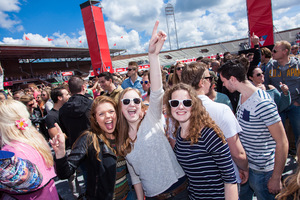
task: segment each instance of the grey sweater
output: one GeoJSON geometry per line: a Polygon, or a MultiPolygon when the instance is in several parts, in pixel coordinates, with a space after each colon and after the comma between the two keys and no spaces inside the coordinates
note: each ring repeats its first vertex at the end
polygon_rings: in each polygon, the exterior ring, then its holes
{"type": "Polygon", "coordinates": [[[291,103],[297,102],[300,103],[300,69],[299,70],[300,64],[299,59],[294,57],[290,57],[290,61],[284,66],[280,66],[277,60],[271,60],[268,65],[266,71],[265,76],[265,80],[264,84],[267,85],[273,85],[279,91],[281,91],[279,84],[281,82],[289,87],[289,89],[291,97],[291,103]]]}
{"type": "Polygon", "coordinates": [[[134,149],[126,156],[127,164],[132,180],[132,184],[142,183],[144,192],[147,197],[153,197],[163,192],[185,175],[181,167],[178,163],[175,155],[165,135],[163,124],[162,106],[163,88],[155,92],[151,91],[150,98],[150,105],[137,133],[137,138],[134,144],[134,149]]]}

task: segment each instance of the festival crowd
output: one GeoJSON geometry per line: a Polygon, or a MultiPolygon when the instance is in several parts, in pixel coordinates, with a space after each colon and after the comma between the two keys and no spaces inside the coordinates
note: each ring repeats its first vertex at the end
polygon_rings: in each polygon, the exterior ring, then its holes
{"type": "Polygon", "coordinates": [[[50,87],[29,84],[27,89],[5,93],[3,89],[4,72],[0,64],[0,199],[46,199],[57,200],[62,198],[57,191],[54,178],[67,179],[70,188],[75,199],[102,200],[165,200],[206,199],[249,200],[256,196],[257,200],[286,199],[300,199],[300,122],[300,88],[299,51],[298,46],[285,41],[276,42],[273,49],[259,47],[259,38],[253,34],[250,38],[254,48],[252,53],[237,55],[225,52],[223,58],[211,59],[200,57],[194,62],[188,64],[179,62],[167,69],[160,66],[159,55],[167,36],[164,32],[158,30],[158,20],[154,26],[148,49],[150,67],[149,71],[139,71],[137,62],[129,62],[126,77],[116,73],[103,72],[92,80],[86,82],[82,77],[72,76],[67,83],[50,87]],[[297,160],[299,167],[293,173],[283,180],[282,176],[289,152],[297,160]],[[295,148],[290,147],[285,128],[290,126],[293,131],[295,148]],[[84,187],[77,182],[79,174],[83,175],[84,187]]]}

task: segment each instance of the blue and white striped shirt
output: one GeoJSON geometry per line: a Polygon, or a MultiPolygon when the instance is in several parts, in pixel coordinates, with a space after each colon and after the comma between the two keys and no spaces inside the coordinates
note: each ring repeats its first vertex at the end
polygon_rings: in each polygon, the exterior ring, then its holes
{"type": "Polygon", "coordinates": [[[267,127],[278,122],[281,120],[279,115],[277,109],[276,105],[268,93],[260,89],[254,93],[242,104],[239,102],[237,113],[237,118],[240,125],[243,131],[239,133],[240,138],[247,155],[250,168],[256,170],[265,172],[270,171],[274,169],[274,163],[276,143],[272,137],[267,127]]]}
{"type": "Polygon", "coordinates": [[[212,128],[204,128],[201,132],[201,136],[196,144],[190,145],[190,141],[184,140],[180,135],[180,129],[178,130],[176,144],[174,149],[178,162],[182,167],[188,178],[189,182],[188,190],[190,199],[225,199],[224,194],[224,183],[236,183],[236,178],[230,153],[227,143],[224,144],[221,139],[216,134],[212,128]]]}

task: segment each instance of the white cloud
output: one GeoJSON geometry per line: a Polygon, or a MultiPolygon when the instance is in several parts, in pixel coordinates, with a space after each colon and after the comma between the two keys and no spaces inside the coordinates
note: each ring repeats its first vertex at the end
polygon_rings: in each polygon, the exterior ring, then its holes
{"type": "MultiPolygon", "coordinates": [[[[246,4],[246,0],[212,0],[208,1],[200,0],[169,0],[174,6],[179,47],[193,46],[219,42],[247,37],[248,27],[246,4]]],[[[102,0],[103,12],[107,20],[105,24],[109,47],[120,49],[127,49],[129,53],[141,53],[147,50],[150,37],[155,20],[160,19],[159,29],[163,30],[168,33],[165,12],[166,1],[162,0],[130,0],[126,1],[118,0],[102,0]]],[[[69,33],[62,33],[55,30],[53,34],[48,36],[54,41],[49,42],[46,36],[42,36],[37,33],[27,33],[28,37],[30,36],[30,42],[23,39],[4,38],[2,42],[6,44],[25,44],[53,46],[67,46],[67,40],[70,47],[87,47],[87,41],[84,29],[77,32],[69,33]]],[[[272,0],[273,16],[274,24],[278,31],[299,27],[300,16],[299,12],[300,8],[300,0],[272,0]]],[[[20,0],[0,0],[0,28],[4,28],[13,31],[24,31],[22,23],[17,14],[21,8],[20,0]],[[16,16],[12,15],[13,12],[16,16]]],[[[163,50],[169,50],[169,37],[173,49],[177,47],[175,38],[174,25],[169,18],[168,23],[170,33],[163,50]]]]}
{"type": "Polygon", "coordinates": [[[128,30],[134,29],[138,31],[142,31],[152,29],[152,24],[150,28],[148,23],[154,23],[156,19],[160,16],[162,7],[164,5],[162,0],[150,0],[152,1],[146,0],[143,1],[139,0],[129,0],[125,1],[115,0],[103,0],[102,3],[103,9],[103,13],[107,16],[109,21],[112,21],[119,25],[124,27],[128,30]]]}
{"type": "Polygon", "coordinates": [[[298,13],[298,14],[290,18],[286,16],[283,17],[277,20],[275,20],[274,19],[273,24],[279,32],[281,30],[285,30],[287,29],[299,27],[300,15],[300,13],[298,13]]]}
{"type": "Polygon", "coordinates": [[[11,13],[18,12],[19,12],[21,8],[20,7],[21,3],[17,0],[0,0],[0,28],[8,29],[9,30],[13,32],[17,31],[21,31],[24,29],[22,25],[19,24],[21,24],[21,20],[20,20],[14,15],[11,13]]]}
{"type": "Polygon", "coordinates": [[[0,0],[0,11],[11,12],[17,12],[21,9],[20,8],[21,3],[17,0],[0,0]]]}

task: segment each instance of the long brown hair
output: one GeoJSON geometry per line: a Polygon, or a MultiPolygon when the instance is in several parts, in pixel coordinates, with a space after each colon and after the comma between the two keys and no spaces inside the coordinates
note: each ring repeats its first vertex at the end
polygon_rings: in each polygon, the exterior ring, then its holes
{"type": "Polygon", "coordinates": [[[169,85],[169,86],[176,85],[176,84],[181,82],[181,81],[177,74],[177,69],[178,65],[181,65],[179,64],[183,65],[184,68],[187,66],[186,63],[184,63],[180,61],[179,63],[178,61],[174,67],[174,71],[172,76],[172,80],[170,80],[169,85]]]}
{"type": "MultiPolygon", "coordinates": [[[[90,130],[84,132],[82,135],[88,135],[88,137],[90,140],[90,141],[89,145],[93,145],[94,148],[96,152],[97,160],[101,161],[99,157],[100,150],[99,139],[100,139],[115,153],[116,153],[114,149],[111,147],[109,142],[105,135],[105,133],[100,127],[96,119],[96,109],[99,105],[104,103],[108,103],[112,104],[115,110],[115,111],[117,115],[117,106],[116,102],[109,97],[107,96],[100,96],[95,99],[94,99],[93,103],[91,107],[90,120],[90,130]]],[[[113,133],[116,137],[117,133],[116,128],[113,133]]]]}
{"type": "MultiPolygon", "coordinates": [[[[126,93],[132,90],[135,91],[141,98],[141,94],[139,90],[132,88],[130,88],[130,87],[123,90],[119,97],[118,106],[118,121],[117,126],[118,134],[116,138],[117,143],[116,141],[117,150],[118,154],[125,157],[128,153],[130,153],[132,149],[131,144],[130,145],[131,140],[128,133],[129,131],[129,125],[127,120],[124,116],[122,112],[122,105],[123,105],[121,101],[126,93]]],[[[138,124],[138,128],[144,117],[144,114],[147,106],[144,105],[142,101],[141,104],[142,114],[140,123],[138,124]]]]}
{"type": "MultiPolygon", "coordinates": [[[[190,115],[189,124],[189,133],[185,140],[191,140],[191,145],[198,142],[198,138],[201,137],[201,130],[205,127],[212,128],[221,139],[223,143],[226,143],[224,136],[221,130],[220,129],[210,117],[205,108],[202,104],[202,102],[197,96],[197,94],[195,90],[189,85],[183,83],[179,83],[179,84],[173,86],[168,90],[165,92],[164,97],[164,103],[166,106],[167,117],[172,119],[171,120],[171,121],[176,122],[175,123],[175,130],[173,133],[174,137],[178,129],[179,125],[178,121],[172,116],[171,112],[171,108],[168,101],[172,99],[171,97],[174,92],[178,90],[183,90],[187,91],[190,96],[192,100],[191,117],[190,115]]],[[[170,121],[169,119],[166,120],[167,124],[167,129],[169,126],[168,122],[169,123],[170,121]]]]}

